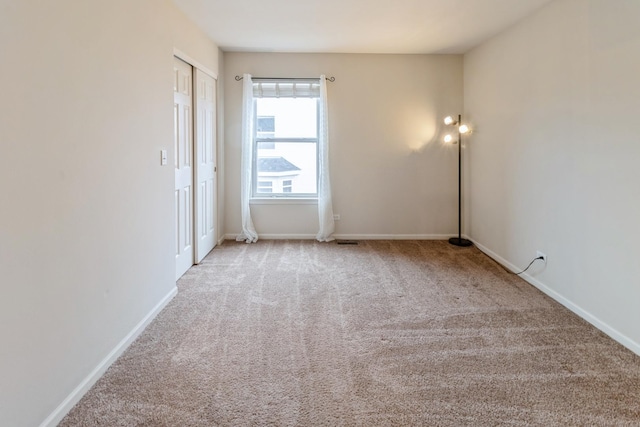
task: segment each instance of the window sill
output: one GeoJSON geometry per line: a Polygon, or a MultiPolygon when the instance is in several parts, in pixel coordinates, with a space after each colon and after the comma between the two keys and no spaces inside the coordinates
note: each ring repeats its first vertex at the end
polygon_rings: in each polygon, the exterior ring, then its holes
{"type": "Polygon", "coordinates": [[[317,204],[317,198],[296,198],[274,197],[270,197],[266,198],[254,198],[250,199],[250,204],[263,205],[313,205],[317,204]]]}

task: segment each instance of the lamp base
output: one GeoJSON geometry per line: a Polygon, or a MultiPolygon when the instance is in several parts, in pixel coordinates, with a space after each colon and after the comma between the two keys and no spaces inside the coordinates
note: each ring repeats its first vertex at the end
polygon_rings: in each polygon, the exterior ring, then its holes
{"type": "Polygon", "coordinates": [[[454,237],[452,237],[447,241],[451,244],[457,246],[465,247],[472,246],[473,244],[470,240],[462,238],[454,237]]]}

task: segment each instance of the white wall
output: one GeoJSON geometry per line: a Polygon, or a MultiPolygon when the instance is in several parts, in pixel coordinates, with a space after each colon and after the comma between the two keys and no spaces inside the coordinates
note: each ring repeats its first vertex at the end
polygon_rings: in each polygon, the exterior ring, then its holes
{"type": "Polygon", "coordinates": [[[513,28],[467,54],[464,61],[465,109],[476,129],[468,147],[470,160],[467,164],[468,232],[477,243],[516,266],[525,267],[539,249],[549,255],[546,268],[533,268],[532,279],[541,287],[636,352],[640,354],[640,250],[638,244],[640,233],[640,169],[637,165],[640,155],[640,2],[636,0],[557,0],[513,28]]]}
{"type": "MultiPolygon", "coordinates": [[[[336,81],[328,84],[330,126],[330,154],[334,210],[342,219],[336,223],[336,235],[405,236],[413,237],[454,234],[457,230],[457,147],[442,144],[443,130],[440,125],[442,117],[460,112],[462,107],[462,57],[458,55],[382,55],[324,54],[225,53],[224,75],[225,79],[226,202],[225,231],[232,236],[241,230],[239,202],[240,172],[240,132],[242,84],[234,80],[234,76],[248,73],[260,77],[314,77],[323,74],[336,77],[336,81]]],[[[252,205],[252,215],[258,234],[277,235],[315,236],[318,230],[316,205],[252,205]]]]}
{"type": "Polygon", "coordinates": [[[33,1],[3,2],[0,8],[0,62],[2,73],[2,102],[0,106],[0,285],[0,426],[32,426],[41,424],[138,323],[174,288],[173,167],[160,167],[160,149],[172,150],[172,49],[178,48],[217,72],[218,49],[167,1],[152,0],[88,2],[80,0],[62,0],[54,2],[33,1]]]}

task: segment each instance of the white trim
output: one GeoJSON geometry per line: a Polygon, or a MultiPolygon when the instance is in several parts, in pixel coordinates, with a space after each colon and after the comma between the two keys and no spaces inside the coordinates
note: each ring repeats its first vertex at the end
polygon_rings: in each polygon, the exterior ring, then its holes
{"type": "Polygon", "coordinates": [[[174,47],[173,52],[173,56],[177,57],[185,62],[207,74],[214,79],[218,81],[218,74],[213,71],[206,66],[201,63],[182,51],[174,47]]]}
{"type": "MultiPolygon", "coordinates": [[[[228,237],[229,239],[229,235],[221,235],[217,242],[217,245],[221,245],[228,237]]],[[[235,236],[234,239],[235,241],[235,236]]]]}
{"type": "Polygon", "coordinates": [[[139,322],[91,372],[40,425],[40,427],[55,427],[80,400],[106,371],[109,367],[128,347],[144,330],[148,325],[162,310],[173,298],[177,293],[177,287],[174,286],[172,290],[139,322]]]}
{"type": "Polygon", "coordinates": [[[255,197],[250,199],[250,204],[261,205],[317,205],[317,198],[305,198],[275,197],[255,197]]]}
{"type": "Polygon", "coordinates": [[[337,239],[358,240],[445,240],[455,236],[447,234],[334,234],[333,237],[337,239]]]}
{"type": "MultiPolygon", "coordinates": [[[[332,236],[336,239],[357,240],[446,240],[451,237],[456,237],[448,234],[444,235],[438,234],[335,234],[332,236]]],[[[259,239],[268,240],[283,240],[287,239],[294,240],[316,240],[316,234],[259,234],[259,239]]],[[[239,233],[235,234],[225,234],[224,239],[235,240],[239,233]]]]}
{"type": "MultiPolygon", "coordinates": [[[[640,343],[636,342],[609,325],[594,315],[574,303],[559,293],[528,274],[522,273],[520,277],[568,309],[594,326],[619,343],[638,355],[640,355],[640,343]]],[[[516,266],[481,244],[474,240],[476,247],[488,256],[514,272],[521,271],[516,266]]]]}
{"type": "MultiPolygon", "coordinates": [[[[315,240],[315,234],[259,234],[259,240],[315,240]]],[[[237,236],[241,233],[234,234],[226,234],[224,237],[225,240],[230,240],[235,241],[237,236]]]]}

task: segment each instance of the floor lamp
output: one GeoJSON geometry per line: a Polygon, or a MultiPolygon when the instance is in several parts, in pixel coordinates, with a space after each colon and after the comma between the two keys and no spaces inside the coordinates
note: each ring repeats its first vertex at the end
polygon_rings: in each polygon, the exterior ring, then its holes
{"type": "Polygon", "coordinates": [[[462,143],[462,134],[467,134],[470,130],[468,126],[462,123],[461,118],[459,114],[457,120],[451,116],[447,116],[444,120],[445,125],[450,126],[457,126],[457,141],[453,141],[453,136],[449,134],[445,136],[444,140],[448,143],[457,143],[458,147],[458,236],[449,239],[449,243],[453,245],[465,247],[473,245],[470,240],[462,238],[461,233],[461,209],[462,187],[461,175],[462,171],[462,153],[461,149],[462,143]]]}

